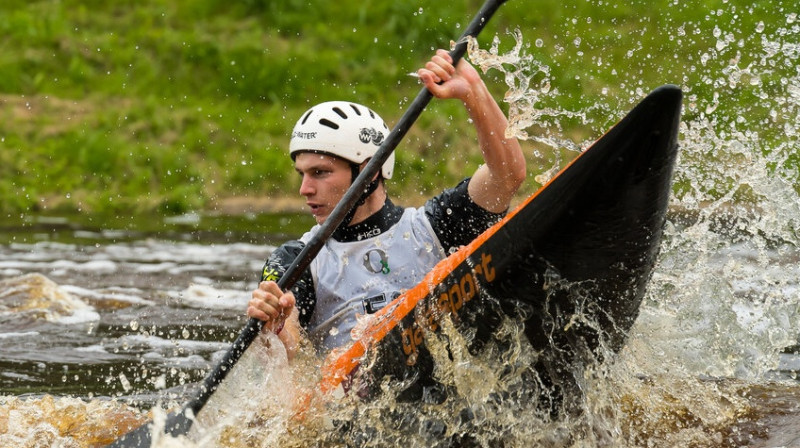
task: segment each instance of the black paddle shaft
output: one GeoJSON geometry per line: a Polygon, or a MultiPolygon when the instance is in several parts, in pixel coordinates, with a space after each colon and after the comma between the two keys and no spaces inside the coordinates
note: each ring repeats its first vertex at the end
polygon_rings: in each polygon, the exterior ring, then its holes
{"type": "MultiPolygon", "coordinates": [[[[297,282],[329,238],[341,224],[347,214],[356,204],[374,177],[433,97],[429,90],[423,87],[417,96],[348,190],[318,231],[298,255],[277,283],[282,290],[290,288],[297,282]]],[[[195,415],[200,411],[245,351],[255,339],[263,328],[264,322],[255,318],[251,318],[216,367],[206,376],[195,398],[189,401],[179,412],[169,414],[164,431],[175,436],[186,434],[193,423],[188,411],[195,415]]],[[[465,30],[450,53],[455,65],[467,51],[467,38],[477,36],[497,10],[506,0],[487,0],[465,30]]],[[[150,446],[150,432],[146,424],[114,442],[111,446],[118,447],[150,446]]]]}

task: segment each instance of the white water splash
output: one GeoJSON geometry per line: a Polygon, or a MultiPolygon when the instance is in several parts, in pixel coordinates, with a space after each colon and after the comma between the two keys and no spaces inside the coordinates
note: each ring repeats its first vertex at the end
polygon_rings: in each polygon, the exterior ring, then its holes
{"type": "Polygon", "coordinates": [[[516,44],[506,53],[500,53],[499,48],[501,41],[496,35],[489,50],[481,50],[476,39],[472,38],[468,39],[468,52],[470,60],[485,73],[492,69],[503,72],[505,84],[509,87],[503,101],[509,105],[508,117],[509,125],[506,131],[506,137],[515,137],[522,140],[531,140],[554,147],[563,147],[575,150],[581,149],[575,143],[560,136],[563,130],[560,120],[566,118],[576,118],[585,119],[584,113],[565,110],[561,108],[543,107],[541,103],[544,99],[558,95],[558,89],[552,87],[552,76],[549,67],[526,52],[522,32],[517,29],[512,34],[516,44]],[[532,127],[536,128],[534,133],[528,132],[532,127]]]}

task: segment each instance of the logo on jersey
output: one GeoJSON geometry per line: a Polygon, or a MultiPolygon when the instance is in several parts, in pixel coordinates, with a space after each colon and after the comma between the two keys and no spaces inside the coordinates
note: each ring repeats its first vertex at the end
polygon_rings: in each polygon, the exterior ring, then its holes
{"type": "Polygon", "coordinates": [[[379,228],[375,228],[358,234],[357,236],[357,240],[360,241],[364,239],[371,238],[377,236],[381,234],[381,229],[379,228]]]}
{"type": "Polygon", "coordinates": [[[279,272],[274,268],[266,264],[262,272],[262,281],[277,281],[280,277],[279,272]]]}
{"type": "Polygon", "coordinates": [[[364,255],[363,262],[364,266],[369,272],[377,274],[377,273],[381,273],[385,275],[390,273],[387,254],[382,249],[372,249],[364,255]]]}
{"type": "Polygon", "coordinates": [[[400,296],[400,292],[392,292],[387,298],[387,294],[382,294],[364,299],[362,300],[362,304],[364,308],[365,313],[369,314],[373,314],[381,309],[385,306],[391,301],[395,299],[400,296]]]}

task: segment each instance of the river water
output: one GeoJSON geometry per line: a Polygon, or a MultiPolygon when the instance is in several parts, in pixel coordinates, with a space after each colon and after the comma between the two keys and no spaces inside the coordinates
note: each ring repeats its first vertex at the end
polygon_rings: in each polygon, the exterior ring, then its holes
{"type": "MultiPolygon", "coordinates": [[[[205,232],[201,243],[191,228],[142,238],[124,230],[96,231],[65,219],[35,218],[20,227],[3,229],[12,239],[0,248],[0,440],[3,446],[93,446],[110,441],[121,429],[144,420],[136,409],[165,408],[185,400],[191,383],[203,377],[242,327],[248,294],[276,235],[248,236],[251,241],[225,241],[242,237],[205,232]]],[[[584,417],[551,422],[519,413],[528,407],[525,403],[492,404],[487,391],[464,395],[470,399],[424,406],[429,425],[416,424],[414,437],[422,447],[438,437],[435,423],[470,412],[483,412],[482,437],[524,447],[523,441],[559,446],[598,446],[621,443],[632,446],[789,446],[800,443],[799,357],[796,353],[800,296],[800,250],[785,242],[767,243],[749,234],[719,234],[719,230],[739,226],[731,215],[722,222],[681,211],[672,212],[660,264],[628,346],[615,361],[591,373],[584,417]]],[[[318,378],[310,354],[289,367],[281,350],[256,343],[229,382],[214,398],[192,441],[178,441],[176,446],[267,446],[276,442],[298,446],[323,441],[324,420],[319,418],[299,423],[287,415],[318,378]],[[288,377],[302,375],[308,383],[293,386],[288,377]]],[[[357,412],[369,435],[386,414],[412,412],[399,403],[360,405],[344,401],[342,408],[326,411],[341,418],[341,413],[357,412]]],[[[397,428],[382,428],[383,436],[370,439],[373,446],[393,445],[401,431],[397,428]]],[[[473,360],[472,375],[485,360],[473,360]]],[[[453,364],[454,377],[466,367],[453,364]]]]}
{"type": "MultiPolygon", "coordinates": [[[[502,327],[515,347],[508,353],[489,353],[483,358],[458,353],[438,359],[437,374],[458,392],[443,402],[431,399],[409,405],[385,399],[367,403],[348,396],[322,403],[314,398],[320,362],[306,347],[292,364],[270,336],[256,342],[198,418],[189,438],[157,438],[156,446],[506,446],[759,447],[800,446],[800,234],[800,197],[796,189],[800,95],[800,37],[795,12],[787,12],[786,23],[746,30],[721,28],[700,61],[678,81],[687,92],[673,196],[658,263],[638,318],[624,350],[587,372],[579,412],[555,419],[538,411],[536,399],[517,391],[527,387],[512,372],[533,357],[512,320],[502,327]],[[760,99],[759,108],[738,113],[719,107],[726,98],[703,94],[702,84],[725,95],[744,90],[760,99]],[[761,40],[756,52],[742,59],[737,41],[753,34],[761,40]],[[779,67],[786,73],[767,83],[779,67]]],[[[0,263],[0,446],[100,446],[147,420],[162,421],[164,410],[184,403],[196,381],[216,362],[245,323],[244,308],[263,262],[275,245],[309,227],[308,218],[289,216],[225,219],[189,215],[156,222],[111,222],[64,216],[3,216],[0,263]]],[[[522,44],[507,54],[470,51],[474,64],[506,70],[512,119],[521,138],[530,124],[582,118],[599,135],[609,123],[593,121],[593,111],[617,118],[646,93],[641,87],[613,86],[620,94],[589,111],[543,110],[541,101],[558,102],[557,79],[551,79],[546,66],[525,56],[522,44]]],[[[547,134],[536,142],[577,148],[586,144],[547,134]]],[[[691,36],[691,24],[682,24],[668,36],[691,36]]],[[[457,334],[449,342],[458,346],[457,334]]]]}

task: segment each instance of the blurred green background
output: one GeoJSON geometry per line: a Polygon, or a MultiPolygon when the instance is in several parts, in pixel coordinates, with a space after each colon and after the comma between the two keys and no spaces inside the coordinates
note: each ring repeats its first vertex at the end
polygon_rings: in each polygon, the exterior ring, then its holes
{"type": "MultiPolygon", "coordinates": [[[[290,130],[301,113],[316,102],[347,98],[373,107],[392,125],[421,88],[410,74],[423,64],[436,48],[448,47],[478,10],[482,1],[342,0],[331,2],[301,0],[3,0],[0,10],[0,210],[6,216],[34,213],[172,214],[221,211],[237,198],[280,207],[297,196],[298,181],[286,152],[290,130]]],[[[578,114],[555,119],[555,125],[529,132],[555,132],[579,144],[597,137],[649,91],[666,82],[680,85],[686,91],[686,122],[707,122],[729,134],[757,128],[759,149],[765,153],[797,149],[785,144],[794,131],[800,87],[791,89],[798,81],[796,1],[680,0],[507,1],[478,39],[487,50],[496,36],[500,53],[510,51],[516,42],[510,32],[519,29],[525,52],[547,70],[533,74],[533,81],[541,92],[535,107],[578,114]]],[[[457,103],[433,101],[397,150],[398,166],[389,190],[402,203],[412,204],[471,173],[481,158],[464,111],[457,103]]],[[[575,153],[529,141],[522,143],[530,163],[530,180],[520,195],[535,191],[537,173],[566,163],[575,153]]],[[[797,154],[786,154],[773,166],[797,186],[797,154]]],[[[500,102],[507,88],[502,72],[490,71],[485,78],[500,102]]],[[[718,150],[700,151],[713,164],[718,150]]],[[[721,188],[712,180],[706,191],[721,188]]],[[[676,192],[688,188],[677,182],[676,192]]]]}

